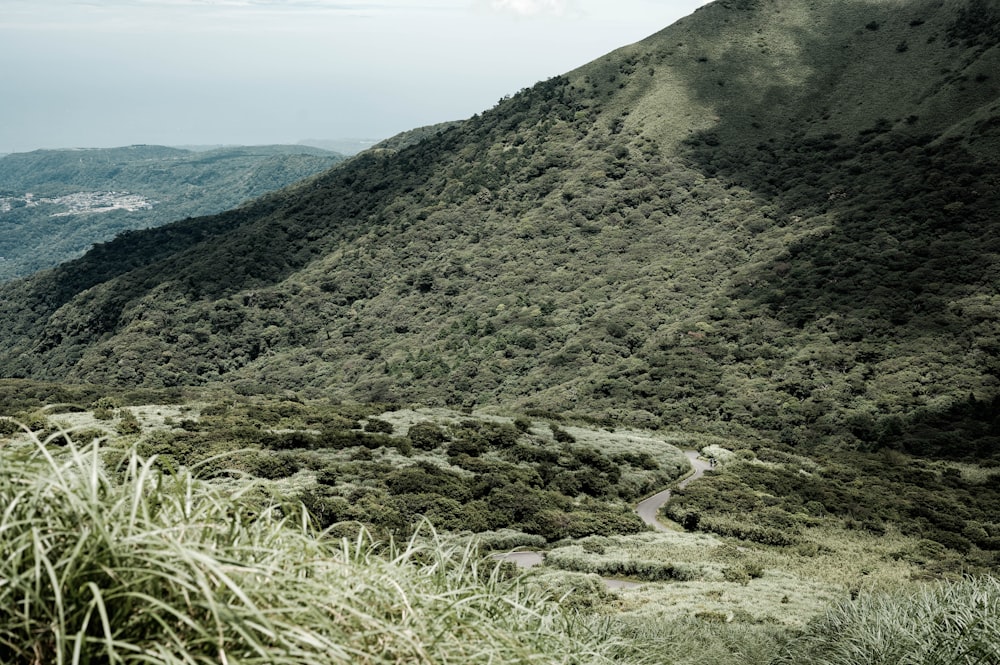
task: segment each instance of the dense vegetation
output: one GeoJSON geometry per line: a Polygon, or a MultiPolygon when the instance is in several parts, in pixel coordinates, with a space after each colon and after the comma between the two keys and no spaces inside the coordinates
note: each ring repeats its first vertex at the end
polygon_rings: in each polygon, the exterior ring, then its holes
{"type": "MultiPolygon", "coordinates": [[[[512,528],[550,541],[596,534],[635,533],[646,529],[631,508],[636,500],[665,486],[686,472],[687,460],[662,438],[563,428],[557,421],[452,415],[435,419],[422,416],[406,423],[406,411],[383,413],[385,405],[355,406],[285,400],[230,398],[218,399],[164,422],[168,427],[147,432],[137,444],[138,453],[156,457],[158,467],[197,469],[201,477],[227,477],[234,472],[272,481],[295,477],[295,488],[282,495],[282,502],[305,505],[321,527],[348,522],[360,523],[381,538],[407,538],[424,518],[441,530],[485,532],[512,528]]],[[[0,389],[0,409],[42,436],[57,434],[60,418],[92,410],[98,419],[80,431],[83,436],[114,434],[140,435],[144,430],[127,405],[153,397],[171,397],[146,391],[136,394],[64,389],[55,394],[36,384],[12,382],[0,389]]],[[[8,435],[18,430],[8,425],[8,435]]]]}
{"type": "Polygon", "coordinates": [[[110,654],[127,663],[133,650],[149,648],[150,625],[180,621],[156,655],[164,661],[210,649],[250,649],[266,662],[280,647],[285,658],[315,658],[306,643],[322,643],[332,658],[380,658],[406,648],[456,649],[451,644],[424,645],[428,626],[471,622],[462,635],[496,633],[496,648],[561,663],[545,645],[555,638],[563,648],[596,650],[566,662],[769,663],[781,651],[786,663],[847,656],[837,626],[854,634],[853,648],[878,652],[892,641],[893,653],[943,657],[959,648],[979,657],[996,649],[994,577],[921,587],[919,580],[946,580],[997,569],[990,502],[1000,476],[994,469],[881,454],[832,454],[819,460],[767,450],[726,449],[720,439],[601,430],[571,425],[552,414],[532,418],[352,405],[171,390],[124,391],[13,381],[0,389],[1,409],[36,431],[30,437],[12,420],[0,420],[0,497],[9,508],[0,527],[4,551],[21,552],[0,570],[2,605],[16,614],[21,593],[43,610],[4,622],[5,662],[22,662],[28,652],[110,654]],[[714,470],[679,493],[666,509],[679,530],[661,534],[636,528],[625,502],[678,474],[669,443],[697,446],[719,462],[714,470]],[[485,559],[464,535],[473,530],[486,550],[546,548],[545,567],[510,585],[511,568],[485,559]],[[283,583],[321,561],[337,566],[349,588],[324,580],[325,590],[283,583]],[[505,630],[523,630],[527,615],[500,618],[477,608],[526,602],[541,632],[512,641],[505,630]],[[407,596],[409,637],[400,632],[389,587],[407,596]],[[628,580],[635,590],[609,592],[597,575],[628,580]],[[157,611],[135,612],[136,602],[150,594],[162,599],[157,611]],[[271,625],[259,633],[254,613],[267,609],[271,625]],[[443,531],[432,543],[420,514],[443,531]],[[38,642],[35,620],[45,623],[52,639],[38,642]],[[50,562],[58,577],[47,577],[33,561],[50,562]],[[357,598],[369,604],[365,613],[343,606],[357,598]],[[223,620],[235,630],[219,636],[212,627],[223,620]],[[921,618],[943,613],[954,615],[946,624],[921,618]],[[894,630],[906,631],[906,641],[886,636],[894,630]],[[908,621],[919,621],[923,632],[907,630],[908,621]],[[294,621],[304,633],[280,628],[294,621]],[[409,541],[402,550],[384,544],[409,541]]]}
{"type": "Polygon", "coordinates": [[[410,145],[371,152],[311,183],[232,212],[120,238],[51,273],[4,288],[3,375],[151,386],[227,383],[248,394],[279,388],[369,401],[414,400],[455,405],[504,404],[575,412],[647,426],[688,426],[721,434],[766,437],[799,447],[820,442],[962,456],[996,454],[996,294],[997,126],[997,48],[948,5],[823,2],[807,6],[767,3],[715,3],[656,36],[506,99],[490,111],[410,145]]]}
{"type": "MultiPolygon", "coordinates": [[[[649,39],[519,93],[467,121],[409,132],[319,176],[225,213],[125,234],[50,272],[0,287],[0,416],[0,454],[14,454],[13,469],[80,479],[93,515],[135,504],[148,478],[221,506],[202,531],[227,565],[245,566],[218,529],[256,522],[282,542],[344,564],[347,576],[410,580],[427,574],[462,580],[456,603],[442,608],[436,586],[419,606],[392,595],[390,615],[419,622],[405,648],[424,649],[424,626],[457,626],[454,609],[506,606],[508,593],[538,592],[536,624],[515,611],[495,638],[467,638],[456,661],[683,663],[993,662],[998,654],[996,579],[1000,549],[1000,292],[1000,180],[1000,10],[995,1],[719,0],[649,39]],[[666,533],[644,529],[630,508],[638,498],[669,485],[684,469],[679,448],[695,448],[718,464],[665,505],[666,533]],[[445,549],[461,544],[462,561],[443,565],[439,550],[366,550],[359,573],[329,548],[342,538],[417,543],[423,518],[440,529],[445,549]],[[544,565],[506,587],[513,564],[484,567],[471,541],[496,554],[512,548],[544,549],[544,565]],[[551,651],[502,636],[507,627],[554,639],[551,651]],[[506,653],[461,651],[496,639],[506,653]],[[72,442],[108,439],[82,457],[72,442]]],[[[70,562],[89,582],[74,585],[73,623],[12,621],[30,632],[0,639],[0,655],[33,663],[71,644],[107,660],[119,644],[102,612],[104,572],[70,562]]],[[[42,518],[79,524],[78,513],[30,509],[0,533],[27,556],[49,547],[31,526],[42,518]]],[[[372,662],[419,661],[379,628],[339,620],[372,662]]],[[[45,566],[14,564],[1,593],[63,594],[45,566]]],[[[215,597],[195,603],[204,623],[173,613],[186,632],[177,644],[202,650],[220,622],[215,597]]],[[[320,604],[270,597],[276,608],[304,605],[303,629],[330,635],[324,592],[320,604]]],[[[215,585],[236,608],[267,606],[235,581],[215,585]]],[[[136,569],[126,554],[66,538],[57,553],[108,552],[136,569]]],[[[245,630],[248,652],[268,660],[259,634],[245,630]]],[[[115,612],[146,591],[128,581],[115,612]]],[[[42,485],[3,476],[0,492],[42,485]]],[[[497,617],[474,614],[472,630],[493,630],[497,617]]],[[[432,639],[431,662],[453,647],[432,639]]],[[[287,567],[276,543],[264,559],[287,567]]],[[[288,565],[292,574],[311,581],[315,571],[288,565]]]]}
{"type": "Polygon", "coordinates": [[[48,150],[12,154],[0,160],[0,280],[26,275],[77,257],[96,243],[106,242],[125,231],[151,228],[188,217],[215,214],[325,170],[344,159],[341,155],[305,146],[265,146],[220,148],[201,152],[158,146],[132,146],[112,149],[48,150]]]}
{"type": "MultiPolygon", "coordinates": [[[[673,495],[664,516],[691,533],[714,534],[805,556],[821,555],[829,546],[815,530],[832,528],[862,537],[883,538],[890,532],[907,538],[886,556],[914,567],[913,576],[923,578],[973,571],[1000,570],[1000,472],[995,467],[913,457],[886,449],[873,453],[833,449],[804,456],[761,445],[751,450],[744,442],[679,432],[652,434],[567,422],[556,413],[507,416],[439,410],[412,410],[384,404],[344,404],[324,400],[304,401],[294,396],[253,397],[179,389],[113,389],[4,380],[0,384],[0,412],[14,419],[0,424],[0,436],[18,434],[14,421],[27,425],[41,438],[58,435],[61,428],[74,428],[79,439],[126,436],[140,455],[154,456],[160,469],[195,468],[200,477],[223,481],[242,477],[267,483],[273,491],[244,496],[243,500],[306,507],[320,527],[358,523],[380,538],[408,538],[423,518],[443,532],[521,533],[501,545],[559,543],[565,539],[635,534],[647,531],[631,509],[638,500],[664,488],[686,472],[688,464],[677,448],[698,448],[718,463],[704,477],[673,495]]],[[[689,575],[698,566],[676,568],[668,558],[638,569],[640,559],[561,565],[570,569],[651,579],[689,575]]]]}
{"type": "Polygon", "coordinates": [[[876,455],[841,452],[805,458],[762,447],[759,451],[739,450],[701,481],[677,492],[665,512],[672,519],[688,528],[774,545],[811,548],[805,535],[809,527],[832,522],[881,537],[890,528],[923,540],[918,550],[896,552],[898,558],[911,558],[930,564],[929,570],[959,565],[964,569],[996,569],[1000,564],[1000,524],[995,520],[1000,506],[1000,472],[964,473],[960,465],[910,458],[890,450],[876,455]]]}

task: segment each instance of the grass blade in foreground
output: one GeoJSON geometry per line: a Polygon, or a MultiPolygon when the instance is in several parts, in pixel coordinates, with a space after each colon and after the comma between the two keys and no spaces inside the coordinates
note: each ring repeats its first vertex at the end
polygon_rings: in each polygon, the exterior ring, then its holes
{"type": "Polygon", "coordinates": [[[181,472],[170,476],[133,454],[115,473],[103,467],[99,445],[57,447],[34,439],[30,445],[7,445],[0,450],[0,663],[362,663],[599,663],[603,659],[581,640],[567,636],[565,621],[557,606],[481,570],[475,552],[435,540],[429,544],[414,540],[398,551],[380,552],[363,536],[354,544],[326,538],[273,509],[249,516],[238,493],[224,493],[181,472]]]}

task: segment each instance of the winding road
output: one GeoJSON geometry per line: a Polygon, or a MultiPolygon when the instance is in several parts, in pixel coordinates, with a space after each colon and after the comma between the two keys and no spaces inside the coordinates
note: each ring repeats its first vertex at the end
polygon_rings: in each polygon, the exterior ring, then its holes
{"type": "MultiPolygon", "coordinates": [[[[658,518],[659,510],[669,501],[672,490],[668,489],[657,493],[638,503],[636,507],[636,512],[645,523],[657,531],[671,531],[658,518]]],[[[524,552],[511,552],[504,554],[494,554],[493,558],[512,562],[521,568],[530,568],[544,564],[544,553],[532,551],[524,552]]],[[[677,488],[682,489],[695,480],[703,476],[704,472],[712,467],[710,463],[699,458],[699,452],[694,450],[684,451],[692,466],[692,473],[678,483],[677,488]]],[[[637,587],[637,583],[627,580],[604,578],[605,583],[610,589],[637,587]]]]}
{"type": "MultiPolygon", "coordinates": [[[[636,507],[636,512],[643,521],[657,531],[670,531],[658,518],[660,509],[669,501],[672,490],[668,489],[657,493],[638,503],[636,507]]],[[[682,489],[695,480],[703,476],[704,472],[712,467],[710,463],[699,458],[699,452],[692,450],[685,451],[694,471],[679,483],[677,488],[682,489]]]]}

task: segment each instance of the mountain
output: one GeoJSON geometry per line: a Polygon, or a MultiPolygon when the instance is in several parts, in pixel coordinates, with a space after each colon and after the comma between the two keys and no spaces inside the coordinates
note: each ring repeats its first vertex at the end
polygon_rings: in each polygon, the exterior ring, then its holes
{"type": "Polygon", "coordinates": [[[289,390],[311,397],[458,405],[497,404],[651,427],[681,428],[795,446],[901,447],[917,453],[988,457],[1000,452],[1000,278],[1000,8],[994,0],[815,0],[720,0],[640,42],[503,100],[495,108],[411,142],[365,152],[339,168],[226,213],[124,235],[59,268],[0,288],[0,370],[2,376],[147,386],[225,383],[244,393],[289,390]]]}
{"type": "Polygon", "coordinates": [[[110,149],[45,150],[7,155],[0,162],[0,280],[27,274],[80,256],[96,242],[109,241],[122,231],[149,228],[187,217],[217,213],[319,172],[343,160],[342,155],[304,146],[239,146],[196,151],[158,146],[141,145],[110,149]]]}

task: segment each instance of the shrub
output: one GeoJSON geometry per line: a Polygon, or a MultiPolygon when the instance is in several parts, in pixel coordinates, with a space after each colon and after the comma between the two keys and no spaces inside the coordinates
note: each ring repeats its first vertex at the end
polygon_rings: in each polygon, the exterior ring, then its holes
{"type": "Polygon", "coordinates": [[[501,529],[494,531],[489,531],[481,533],[476,536],[481,548],[489,550],[512,550],[516,548],[540,548],[546,546],[546,541],[544,537],[537,534],[528,534],[521,531],[510,529],[501,529]]]}
{"type": "Polygon", "coordinates": [[[486,447],[478,436],[467,438],[459,438],[451,442],[447,448],[447,453],[449,457],[457,457],[461,455],[466,455],[472,457],[476,457],[486,451],[486,447]]]}
{"type": "Polygon", "coordinates": [[[514,427],[521,432],[525,433],[529,432],[532,426],[532,421],[528,418],[524,416],[518,416],[513,422],[514,427]]]}
{"type": "Polygon", "coordinates": [[[93,414],[96,419],[105,421],[113,419],[114,411],[120,407],[119,401],[109,397],[102,397],[94,402],[93,407],[93,414]]]}
{"type": "Polygon", "coordinates": [[[434,423],[425,421],[415,424],[409,428],[407,435],[413,447],[422,450],[433,450],[449,440],[444,431],[434,423]]]}
{"type": "Polygon", "coordinates": [[[0,437],[9,437],[21,431],[21,427],[15,420],[8,418],[0,418],[0,437]]]}
{"type": "Polygon", "coordinates": [[[551,422],[550,427],[554,440],[560,443],[575,443],[576,439],[568,432],[562,429],[558,424],[551,422]]]}
{"type": "Polygon", "coordinates": [[[142,430],[139,421],[132,411],[126,408],[122,408],[118,410],[119,421],[116,426],[117,432],[122,435],[127,435],[140,434],[142,430]]]}
{"type": "Polygon", "coordinates": [[[480,430],[480,435],[488,446],[498,449],[504,449],[513,447],[517,442],[521,435],[521,430],[513,425],[505,423],[496,423],[488,422],[483,424],[480,430]]]}
{"type": "Polygon", "coordinates": [[[726,518],[713,518],[701,519],[699,525],[700,529],[724,536],[737,538],[766,545],[783,546],[790,546],[798,543],[797,535],[784,532],[778,529],[726,518]]]}
{"type": "Polygon", "coordinates": [[[745,585],[749,584],[751,578],[745,569],[739,565],[734,567],[727,567],[723,572],[723,576],[726,581],[733,583],[738,583],[745,586],[745,585]]]}
{"type": "Polygon", "coordinates": [[[252,455],[248,463],[251,473],[260,478],[275,480],[291,476],[298,472],[302,467],[301,459],[296,454],[282,453],[272,453],[264,451],[252,455]]]}
{"type": "Polygon", "coordinates": [[[546,565],[560,569],[597,574],[609,577],[628,577],[649,581],[691,581],[698,577],[699,572],[691,566],[662,561],[647,560],[625,557],[620,555],[604,557],[587,552],[585,548],[579,545],[573,545],[552,550],[546,556],[546,565]]]}
{"type": "Polygon", "coordinates": [[[452,471],[438,467],[431,463],[423,462],[416,465],[396,470],[386,476],[385,481],[387,488],[394,494],[410,494],[433,493],[459,501],[468,501],[471,497],[471,491],[466,478],[452,471]]]}
{"type": "Polygon", "coordinates": [[[393,427],[391,423],[377,418],[372,417],[367,420],[364,426],[364,431],[372,433],[393,434],[393,427]]]}

